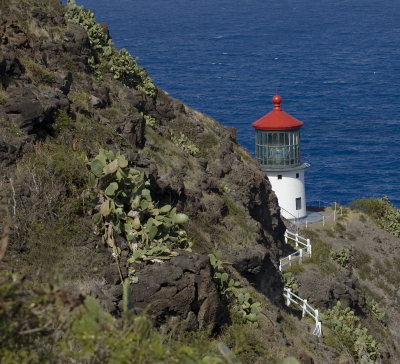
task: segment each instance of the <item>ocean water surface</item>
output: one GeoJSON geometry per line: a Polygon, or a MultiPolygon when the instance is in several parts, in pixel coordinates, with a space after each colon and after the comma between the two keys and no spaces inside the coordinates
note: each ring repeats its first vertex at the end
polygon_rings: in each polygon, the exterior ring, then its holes
{"type": "Polygon", "coordinates": [[[307,201],[311,203],[339,201],[345,203],[360,197],[379,197],[385,194],[400,208],[400,20],[400,2],[396,0],[284,0],[271,2],[263,0],[115,0],[77,0],[78,4],[94,10],[98,21],[107,22],[117,48],[126,48],[147,70],[157,85],[192,107],[211,116],[223,124],[238,128],[238,142],[254,154],[254,131],[250,124],[272,109],[271,99],[277,89],[283,100],[282,109],[304,122],[301,134],[302,159],[312,165],[306,172],[307,201]]]}

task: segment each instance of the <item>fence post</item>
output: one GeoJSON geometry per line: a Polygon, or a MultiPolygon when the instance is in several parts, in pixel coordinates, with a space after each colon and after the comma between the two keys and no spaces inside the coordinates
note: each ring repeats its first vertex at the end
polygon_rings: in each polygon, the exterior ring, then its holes
{"type": "Polygon", "coordinates": [[[286,229],[284,237],[285,239],[285,244],[289,243],[288,242],[288,234],[286,229]]]}
{"type": "Polygon", "coordinates": [[[325,224],[325,216],[323,214],[323,227],[325,224]]]}
{"type": "Polygon", "coordinates": [[[295,242],[295,246],[297,249],[298,245],[298,231],[295,235],[295,239],[296,237],[295,242]]]}
{"type": "Polygon", "coordinates": [[[280,259],[279,264],[279,271],[283,272],[282,271],[282,263],[280,259]]]}
{"type": "Polygon", "coordinates": [[[319,338],[322,334],[321,325],[321,322],[319,320],[319,316],[318,309],[316,309],[315,312],[315,316],[316,326],[314,331],[313,334],[318,336],[319,338]]]}
{"type": "Polygon", "coordinates": [[[290,302],[291,304],[290,299],[291,291],[292,290],[288,289],[287,290],[286,305],[289,306],[290,306],[290,302]]]}
{"type": "Polygon", "coordinates": [[[337,209],[336,200],[335,202],[334,205],[335,203],[334,216],[334,222],[336,222],[336,213],[337,209]]]}
{"type": "Polygon", "coordinates": [[[291,257],[293,256],[290,255],[288,256],[289,260],[289,267],[291,267],[291,257]]]}
{"type": "Polygon", "coordinates": [[[302,263],[303,248],[300,249],[299,262],[302,263]]]}
{"type": "Polygon", "coordinates": [[[307,299],[305,299],[303,300],[302,311],[302,317],[304,317],[306,312],[307,299]]]}

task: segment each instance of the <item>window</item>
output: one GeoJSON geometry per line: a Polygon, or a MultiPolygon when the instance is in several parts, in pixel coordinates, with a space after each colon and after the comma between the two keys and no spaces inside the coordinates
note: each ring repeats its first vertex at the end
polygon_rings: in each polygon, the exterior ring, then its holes
{"type": "Polygon", "coordinates": [[[296,178],[299,178],[299,173],[296,173],[296,178]]]}
{"type": "Polygon", "coordinates": [[[301,205],[301,197],[297,198],[296,199],[296,210],[301,210],[302,206],[301,205]]]}
{"type": "Polygon", "coordinates": [[[279,181],[280,180],[282,179],[282,175],[278,175],[277,177],[279,181]]]}
{"type": "Polygon", "coordinates": [[[262,164],[266,166],[271,166],[282,167],[299,165],[300,161],[299,130],[289,131],[274,131],[256,130],[256,159],[262,164]]]}

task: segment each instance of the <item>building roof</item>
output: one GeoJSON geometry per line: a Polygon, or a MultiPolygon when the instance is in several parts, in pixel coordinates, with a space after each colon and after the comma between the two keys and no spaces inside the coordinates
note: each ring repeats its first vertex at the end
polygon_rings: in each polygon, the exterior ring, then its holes
{"type": "Polygon", "coordinates": [[[275,95],[272,99],[274,106],[273,110],[258,120],[252,123],[253,127],[258,130],[287,130],[296,129],[300,128],[304,123],[300,121],[283,111],[280,106],[282,99],[279,95],[275,95]]]}

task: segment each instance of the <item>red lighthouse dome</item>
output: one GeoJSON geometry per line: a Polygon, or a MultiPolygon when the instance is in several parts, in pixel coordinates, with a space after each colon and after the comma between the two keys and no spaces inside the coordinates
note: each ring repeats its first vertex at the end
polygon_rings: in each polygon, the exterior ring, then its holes
{"type": "Polygon", "coordinates": [[[283,111],[280,106],[282,99],[279,95],[275,95],[272,99],[274,105],[273,110],[258,120],[252,123],[253,127],[258,130],[289,130],[296,129],[300,128],[304,123],[300,121],[283,111]]]}

